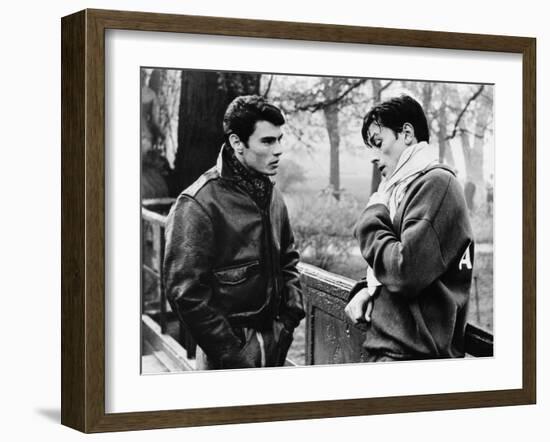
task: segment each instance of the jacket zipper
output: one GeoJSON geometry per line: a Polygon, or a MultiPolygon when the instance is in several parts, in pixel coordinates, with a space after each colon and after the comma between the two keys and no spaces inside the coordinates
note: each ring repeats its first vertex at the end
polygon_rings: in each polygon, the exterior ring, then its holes
{"type": "Polygon", "coordinates": [[[273,250],[272,228],[269,209],[271,208],[273,193],[273,188],[271,188],[269,198],[268,197],[269,202],[266,208],[261,210],[262,217],[264,222],[264,226],[268,249],[266,254],[269,261],[268,265],[271,271],[273,282],[274,298],[270,301],[274,303],[273,308],[275,311],[275,316],[279,316],[280,305],[281,299],[279,299],[279,295],[278,274],[275,266],[275,262],[273,250]]]}

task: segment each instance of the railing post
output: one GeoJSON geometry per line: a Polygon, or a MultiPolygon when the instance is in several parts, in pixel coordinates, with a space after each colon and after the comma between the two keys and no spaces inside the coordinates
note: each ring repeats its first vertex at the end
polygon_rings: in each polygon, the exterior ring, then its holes
{"type": "Polygon", "coordinates": [[[480,308],[479,301],[478,282],[478,277],[474,275],[474,283],[475,293],[476,313],[477,323],[480,324],[481,322],[480,308]]]}
{"type": "Polygon", "coordinates": [[[144,282],[145,277],[144,272],[143,258],[145,242],[144,233],[147,222],[142,215],[140,224],[141,252],[142,256],[141,258],[140,277],[141,311],[141,315],[145,314],[146,306],[144,288],[144,282]]]}
{"type": "Polygon", "coordinates": [[[158,285],[160,293],[160,297],[161,333],[165,334],[167,332],[166,303],[166,295],[164,285],[164,280],[163,267],[165,248],[165,230],[164,226],[159,226],[159,235],[158,235],[160,244],[159,245],[159,267],[158,271],[159,275],[159,283],[158,285]]]}
{"type": "MultiPolygon", "coordinates": [[[[305,324],[305,365],[313,365],[313,339],[314,319],[314,315],[312,305],[309,294],[305,293],[304,297],[306,313],[305,324]]],[[[309,290],[307,285],[303,284],[303,288],[304,292],[307,292],[309,290]]]]}

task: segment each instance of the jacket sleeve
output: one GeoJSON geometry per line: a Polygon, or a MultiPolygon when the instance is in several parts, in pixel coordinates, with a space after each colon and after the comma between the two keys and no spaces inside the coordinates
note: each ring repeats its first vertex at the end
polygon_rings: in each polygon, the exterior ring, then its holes
{"type": "Polygon", "coordinates": [[[297,265],[299,261],[299,253],[296,248],[294,238],[287,211],[286,206],[283,206],[283,218],[281,240],[281,267],[284,284],[283,298],[281,301],[280,318],[288,330],[293,330],[305,316],[301,284],[297,265]]]}
{"type": "Polygon", "coordinates": [[[164,267],[165,288],[170,304],[182,322],[184,322],[199,345],[211,360],[223,365],[223,361],[233,358],[240,351],[240,340],[234,333],[226,317],[213,307],[210,301],[213,295],[211,284],[211,272],[215,250],[213,226],[209,216],[198,202],[190,197],[183,195],[176,202],[167,219],[164,267]]]}
{"type": "Polygon", "coordinates": [[[389,292],[402,296],[413,297],[431,284],[446,271],[450,256],[454,255],[464,247],[464,241],[458,241],[452,229],[456,218],[446,209],[442,210],[443,202],[449,207],[460,207],[460,201],[454,200],[458,195],[448,191],[449,183],[449,176],[429,180],[418,187],[405,207],[400,234],[395,232],[388,208],[380,203],[366,208],[356,227],[355,234],[358,240],[362,254],[374,271],[375,276],[389,292]]]}

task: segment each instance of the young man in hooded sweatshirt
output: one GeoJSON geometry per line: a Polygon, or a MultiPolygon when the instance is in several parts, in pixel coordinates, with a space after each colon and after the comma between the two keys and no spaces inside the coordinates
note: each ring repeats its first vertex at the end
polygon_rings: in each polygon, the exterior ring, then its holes
{"type": "Polygon", "coordinates": [[[424,112],[419,103],[409,96],[404,95],[374,106],[364,118],[362,133],[364,141],[373,154],[373,162],[381,172],[382,180],[378,190],[370,198],[356,225],[354,233],[368,266],[366,278],[355,285],[350,294],[350,300],[344,311],[353,324],[367,324],[365,344],[368,361],[409,360],[439,358],[464,357],[464,339],[473,266],[474,241],[463,190],[451,169],[439,163],[437,147],[429,145],[429,129],[424,112]]]}

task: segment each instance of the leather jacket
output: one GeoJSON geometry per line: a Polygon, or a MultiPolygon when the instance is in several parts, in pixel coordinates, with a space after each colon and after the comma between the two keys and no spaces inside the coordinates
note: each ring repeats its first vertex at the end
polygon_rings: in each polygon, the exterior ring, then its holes
{"type": "Polygon", "coordinates": [[[263,211],[238,183],[229,167],[225,167],[221,152],[216,166],[206,172],[178,197],[167,218],[164,269],[165,289],[172,308],[186,325],[197,342],[211,360],[220,367],[240,364],[233,364],[244,344],[239,332],[245,326],[261,331],[273,329],[273,320],[281,322],[290,334],[305,315],[297,265],[299,260],[285,204],[279,191],[272,185],[268,207],[263,211]]]}

